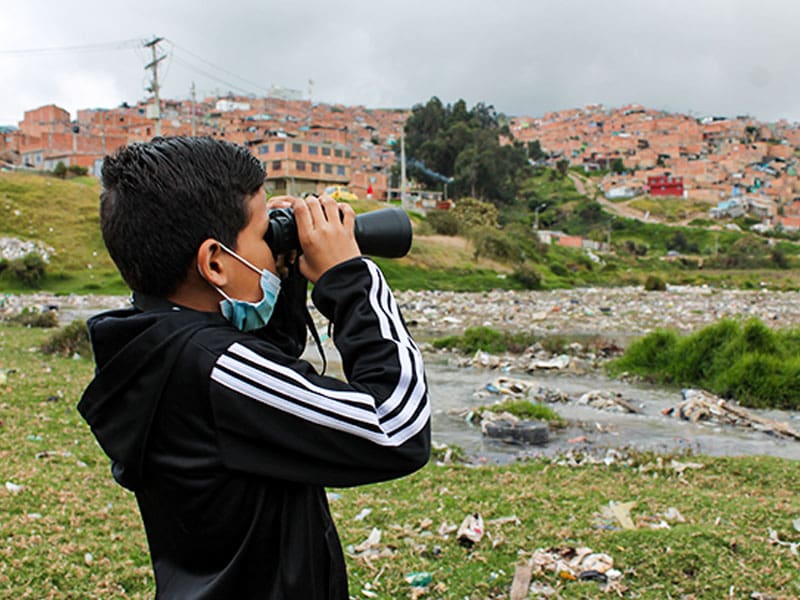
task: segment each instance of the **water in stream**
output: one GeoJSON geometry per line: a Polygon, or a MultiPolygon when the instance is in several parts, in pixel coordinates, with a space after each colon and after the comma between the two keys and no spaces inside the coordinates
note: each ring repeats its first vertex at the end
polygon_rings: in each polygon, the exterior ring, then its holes
{"type": "MultiPolygon", "coordinates": [[[[425,364],[431,393],[433,413],[433,437],[436,442],[460,446],[471,456],[497,462],[506,462],[519,456],[550,455],[561,453],[571,448],[596,449],[628,447],[643,450],[667,452],[686,450],[712,455],[769,455],[800,460],[800,442],[776,437],[759,431],[709,424],[696,424],[661,414],[663,409],[677,406],[682,398],[679,390],[611,380],[601,374],[579,375],[552,373],[535,374],[511,373],[506,376],[534,383],[538,386],[558,389],[576,399],[586,392],[596,390],[619,393],[642,410],[642,414],[621,413],[597,409],[574,401],[549,405],[572,424],[564,430],[551,432],[549,444],[539,447],[519,445],[483,438],[480,429],[453,413],[499,400],[500,396],[485,392],[486,385],[503,374],[493,370],[449,366],[443,357],[431,356],[425,364]],[[567,440],[585,435],[587,442],[571,443],[567,440]]],[[[800,414],[778,410],[763,411],[751,410],[755,414],[790,423],[796,430],[800,425],[800,414]]]]}

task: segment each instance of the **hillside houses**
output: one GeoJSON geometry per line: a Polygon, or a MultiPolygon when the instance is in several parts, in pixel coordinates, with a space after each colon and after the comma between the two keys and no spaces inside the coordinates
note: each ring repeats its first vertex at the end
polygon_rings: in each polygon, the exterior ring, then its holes
{"type": "Polygon", "coordinates": [[[699,119],[685,115],[667,113],[634,105],[612,110],[594,104],[583,108],[548,113],[539,118],[519,117],[510,119],[510,130],[515,138],[524,142],[538,140],[543,150],[554,158],[567,158],[572,165],[585,165],[588,170],[597,166],[608,168],[614,159],[620,159],[627,171],[622,174],[611,174],[600,182],[600,190],[608,196],[630,196],[632,190],[648,190],[648,181],[658,177],[683,180],[683,194],[687,199],[709,202],[709,208],[730,197],[738,190],[760,197],[776,206],[800,196],[800,181],[798,177],[798,150],[800,146],[800,127],[784,122],[767,125],[748,117],[699,119]]]}
{"type": "MultiPolygon", "coordinates": [[[[598,180],[601,192],[610,197],[628,197],[653,190],[653,182],[680,181],[674,196],[708,203],[709,209],[740,194],[760,198],[772,206],[771,218],[781,217],[777,208],[800,197],[798,170],[800,126],[783,122],[765,124],[748,117],[699,119],[689,115],[673,114],[633,104],[614,109],[596,105],[547,113],[539,117],[515,117],[508,119],[510,135],[505,143],[537,141],[553,163],[562,158],[588,169],[609,168],[620,160],[626,172],[610,174],[598,180]]],[[[229,95],[192,100],[161,100],[161,135],[208,135],[246,146],[264,165],[270,190],[292,193],[318,192],[330,185],[345,185],[362,198],[371,187],[373,199],[387,199],[390,169],[396,160],[393,144],[400,138],[409,109],[378,109],[311,102],[296,95],[278,94],[274,97],[256,98],[229,95]]],[[[157,134],[154,105],[146,102],[109,109],[80,109],[73,121],[65,110],[52,104],[27,111],[17,128],[0,128],[0,161],[40,169],[53,169],[57,163],[83,166],[96,173],[103,157],[125,143],[148,140],[157,134]]]]}
{"type": "MultiPolygon", "coordinates": [[[[208,135],[246,146],[261,161],[267,172],[267,184],[272,190],[291,193],[320,192],[330,184],[347,185],[360,197],[365,197],[370,187],[375,199],[385,199],[389,185],[389,171],[396,157],[388,141],[399,140],[408,111],[321,104],[282,98],[249,98],[228,96],[224,98],[207,98],[199,102],[164,100],[161,107],[161,135],[208,135]]],[[[0,143],[0,160],[29,168],[52,170],[59,161],[66,166],[79,165],[96,174],[105,155],[128,143],[149,140],[158,133],[152,104],[140,103],[135,106],[124,104],[119,108],[79,110],[74,122],[67,111],[52,104],[27,111],[16,129],[4,128],[0,143]]]]}

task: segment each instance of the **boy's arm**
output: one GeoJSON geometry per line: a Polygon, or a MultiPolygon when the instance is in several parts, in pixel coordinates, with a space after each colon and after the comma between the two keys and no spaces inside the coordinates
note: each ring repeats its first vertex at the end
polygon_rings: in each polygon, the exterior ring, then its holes
{"type": "Polygon", "coordinates": [[[222,459],[229,468],[276,478],[338,486],[359,484],[392,478],[414,471],[427,463],[430,449],[430,407],[421,354],[408,333],[383,275],[371,260],[359,257],[346,261],[327,271],[319,280],[311,296],[322,313],[334,322],[334,340],[341,354],[347,382],[318,375],[308,363],[275,355],[267,345],[256,341],[232,344],[217,360],[211,374],[211,396],[222,459]]]}

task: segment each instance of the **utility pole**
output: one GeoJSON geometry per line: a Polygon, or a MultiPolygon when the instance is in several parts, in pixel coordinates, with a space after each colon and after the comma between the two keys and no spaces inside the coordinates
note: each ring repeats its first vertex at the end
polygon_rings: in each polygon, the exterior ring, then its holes
{"type": "Polygon", "coordinates": [[[160,37],[156,37],[143,45],[149,47],[152,52],[153,59],[149,64],[145,66],[145,70],[152,69],[152,79],[150,87],[148,90],[154,93],[155,103],[156,136],[161,136],[162,132],[161,125],[161,116],[159,90],[158,75],[158,63],[165,59],[167,55],[157,56],[157,45],[164,39],[160,37]]]}
{"type": "Polygon", "coordinates": [[[406,160],[404,136],[404,131],[401,131],[400,141],[401,147],[401,207],[407,210],[407,191],[406,168],[406,160]]]}
{"type": "Polygon", "coordinates": [[[191,107],[191,135],[193,138],[196,134],[196,97],[195,84],[196,83],[192,82],[191,89],[191,96],[192,100],[191,107]]]}
{"type": "Polygon", "coordinates": [[[310,129],[312,124],[313,102],[313,84],[314,84],[313,80],[309,78],[308,81],[308,93],[309,103],[307,121],[307,125],[310,129]]]}

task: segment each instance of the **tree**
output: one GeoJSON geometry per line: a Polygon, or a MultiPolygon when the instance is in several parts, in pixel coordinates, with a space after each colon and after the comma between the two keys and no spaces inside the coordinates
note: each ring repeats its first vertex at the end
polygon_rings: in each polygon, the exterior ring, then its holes
{"type": "Polygon", "coordinates": [[[535,161],[537,161],[545,157],[546,153],[542,149],[539,140],[535,140],[528,142],[527,149],[529,158],[535,161]]]}
{"type": "Polygon", "coordinates": [[[556,165],[556,169],[558,173],[562,178],[566,176],[568,168],[570,163],[568,159],[564,158],[557,161],[556,165]]]}
{"type": "Polygon", "coordinates": [[[53,172],[55,176],[64,179],[67,173],[67,168],[63,161],[58,161],[55,167],[53,172]]]}
{"type": "Polygon", "coordinates": [[[611,161],[610,166],[611,171],[618,174],[623,173],[626,169],[622,158],[617,157],[611,161]]]}
{"type": "Polygon", "coordinates": [[[484,226],[488,227],[497,228],[499,221],[499,212],[496,206],[490,203],[481,201],[472,197],[466,197],[459,200],[450,212],[457,221],[460,232],[467,233],[469,230],[484,226]]]}
{"type": "Polygon", "coordinates": [[[443,182],[453,183],[451,189],[454,195],[469,195],[501,204],[513,201],[519,187],[520,176],[529,170],[525,147],[519,144],[500,146],[500,136],[504,129],[500,125],[501,119],[492,106],[479,102],[470,111],[463,99],[445,107],[438,98],[433,97],[425,104],[415,105],[406,124],[406,149],[408,170],[417,181],[430,188],[439,188],[443,182]]]}

